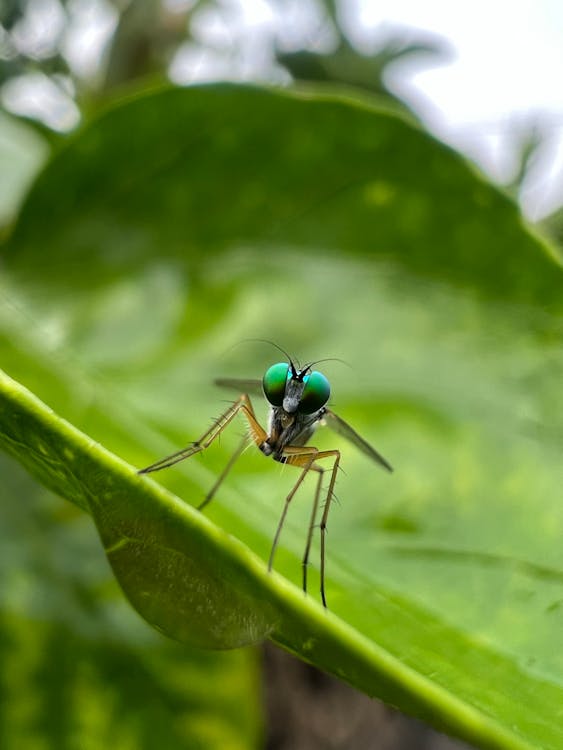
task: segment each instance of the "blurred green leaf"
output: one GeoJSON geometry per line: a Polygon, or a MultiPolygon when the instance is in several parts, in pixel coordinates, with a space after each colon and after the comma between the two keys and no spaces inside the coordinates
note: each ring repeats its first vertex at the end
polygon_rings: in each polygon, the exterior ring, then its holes
{"type": "MultiPolygon", "coordinates": [[[[329,517],[328,614],[315,601],[315,571],[308,600],[263,567],[230,533],[266,560],[283,498],[293,483],[291,474],[248,452],[204,517],[129,470],[34,402],[17,386],[5,386],[4,443],[54,490],[91,508],[121,584],[146,618],[178,637],[227,645],[270,632],[274,641],[355,685],[485,748],[560,748],[560,709],[563,697],[561,504],[563,423],[560,409],[562,274],[553,249],[526,230],[514,204],[477,175],[460,157],[399,117],[357,102],[231,86],[157,91],[119,104],[78,134],[37,179],[4,256],[0,342],[3,367],[63,416],[109,449],[142,466],[199,436],[225,405],[208,383],[217,375],[258,377],[280,354],[255,342],[232,347],[248,337],[270,338],[305,360],[334,355],[352,363],[352,371],[333,362],[322,365],[332,382],[334,408],[391,460],[397,472],[390,478],[332,435],[318,434],[318,445],[343,449],[337,504],[329,517]],[[204,606],[204,612],[185,609],[190,600],[204,606]]],[[[197,506],[236,443],[235,433],[201,457],[155,477],[197,506]]],[[[274,567],[297,585],[309,507],[305,488],[291,509],[274,567]]]]}
{"type": "Polygon", "coordinates": [[[32,180],[46,160],[48,153],[47,145],[34,129],[0,111],[0,231],[16,214],[24,195],[32,180]]]}
{"type": "Polygon", "coordinates": [[[0,564],[0,664],[0,747],[10,749],[78,747],[83,748],[198,748],[223,747],[243,750],[259,746],[261,727],[256,656],[250,649],[219,653],[179,646],[150,630],[125,602],[100,548],[99,537],[86,515],[47,492],[12,461],[0,455],[2,486],[0,564]],[[240,694],[248,695],[245,703],[238,700],[240,694]]]}

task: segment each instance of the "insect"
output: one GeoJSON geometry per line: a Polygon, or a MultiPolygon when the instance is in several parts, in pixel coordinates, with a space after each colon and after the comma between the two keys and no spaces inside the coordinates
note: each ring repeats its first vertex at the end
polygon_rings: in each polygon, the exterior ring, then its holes
{"type": "Polygon", "coordinates": [[[199,507],[203,509],[212,499],[250,439],[265,456],[271,456],[275,461],[301,469],[298,479],[287,496],[275,534],[268,562],[268,570],[272,569],[275,553],[290,504],[309,471],[316,472],[317,479],[302,565],[303,577],[303,590],[307,592],[307,570],[312,539],[316,523],[325,471],[331,472],[320,523],[320,592],[323,605],[327,607],[325,591],[326,527],[340,461],[340,451],[336,449],[321,450],[307,444],[319,424],[324,424],[353,443],[366,455],[388,471],[392,471],[391,465],[349,425],[326,406],[330,396],[329,380],[321,372],[311,369],[318,361],[301,367],[288,358],[288,362],[279,362],[268,368],[261,381],[224,378],[215,380],[216,385],[237,390],[241,395],[213,424],[197,441],[139,471],[143,475],[167,468],[208,448],[239,413],[245,418],[250,432],[243,439],[199,507]],[[258,422],[248,393],[262,390],[270,408],[267,431],[258,422]]]}

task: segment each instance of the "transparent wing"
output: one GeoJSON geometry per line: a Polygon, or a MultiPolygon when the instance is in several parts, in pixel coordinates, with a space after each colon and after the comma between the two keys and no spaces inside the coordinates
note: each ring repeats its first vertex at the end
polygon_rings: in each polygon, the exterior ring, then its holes
{"type": "Polygon", "coordinates": [[[222,378],[213,379],[214,384],[221,387],[237,391],[240,394],[244,393],[250,395],[263,395],[262,382],[261,380],[254,379],[222,378]]]}
{"type": "Polygon", "coordinates": [[[390,464],[366,441],[348,424],[331,410],[327,409],[323,417],[323,422],[336,433],[344,437],[360,449],[363,453],[389,471],[392,472],[393,470],[390,464]]]}

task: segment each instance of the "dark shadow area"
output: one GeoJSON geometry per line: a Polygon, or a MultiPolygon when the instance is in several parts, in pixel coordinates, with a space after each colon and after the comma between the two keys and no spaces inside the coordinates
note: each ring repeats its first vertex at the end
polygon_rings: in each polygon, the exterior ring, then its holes
{"type": "Polygon", "coordinates": [[[266,750],[388,750],[471,750],[471,745],[450,738],[364,694],[311,666],[302,662],[271,644],[265,644],[263,652],[264,696],[266,716],[266,750]]]}

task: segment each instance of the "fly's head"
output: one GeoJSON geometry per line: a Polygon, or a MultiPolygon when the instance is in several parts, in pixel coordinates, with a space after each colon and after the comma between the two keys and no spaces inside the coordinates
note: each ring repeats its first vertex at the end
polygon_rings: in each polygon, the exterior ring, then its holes
{"type": "Polygon", "coordinates": [[[277,412],[284,430],[302,417],[313,415],[325,406],[330,396],[330,384],[326,377],[320,372],[311,370],[311,364],[297,370],[291,359],[289,363],[277,363],[268,368],[263,378],[263,388],[266,399],[277,412]]]}

